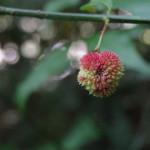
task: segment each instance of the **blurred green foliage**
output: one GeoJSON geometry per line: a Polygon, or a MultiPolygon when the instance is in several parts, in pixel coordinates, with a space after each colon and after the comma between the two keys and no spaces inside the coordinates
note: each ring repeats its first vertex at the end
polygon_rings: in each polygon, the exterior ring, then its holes
{"type": "Polygon", "coordinates": [[[64,10],[65,9],[70,8],[74,6],[77,6],[78,5],[80,1],[78,0],[70,0],[72,1],[68,0],[60,0],[62,1],[58,0],[55,0],[51,1],[47,1],[47,3],[45,3],[44,8],[45,11],[54,12],[59,12],[64,10]]]}
{"type": "Polygon", "coordinates": [[[67,51],[68,47],[64,47],[66,48],[62,50],[60,49],[55,52],[50,53],[43,61],[39,63],[35,69],[28,75],[27,79],[22,82],[18,87],[16,91],[16,96],[15,94],[14,99],[15,103],[17,103],[20,108],[20,109],[24,110],[25,108],[26,101],[29,97],[31,93],[38,89],[45,80],[51,76],[58,74],[59,74],[65,70],[69,65],[69,63],[66,59],[67,51]]]}
{"type": "MultiPolygon", "coordinates": [[[[96,46],[103,23],[60,21],[51,21],[51,25],[45,21],[32,18],[2,16],[0,19],[0,42],[1,46],[0,55],[0,119],[0,149],[5,150],[101,150],[150,150],[150,122],[149,118],[150,112],[150,56],[149,25],[109,24],[109,28],[106,32],[102,44],[102,51],[107,50],[117,53],[125,66],[125,74],[121,80],[116,92],[111,97],[102,99],[90,96],[84,88],[79,86],[76,79],[78,71],[77,67],[78,57],[88,46],[88,51],[92,51],[96,46]],[[9,48],[17,50],[18,58],[12,63],[13,53],[9,48]],[[33,57],[37,47],[41,50],[37,57],[33,57]],[[5,56],[5,60],[1,58],[5,56]],[[23,114],[20,110],[24,110],[23,114]]],[[[80,7],[86,4],[91,5],[88,0],[84,1],[78,0],[28,0],[20,2],[20,0],[13,1],[12,0],[1,1],[2,5],[21,8],[41,9],[49,11],[80,12],[80,7]]],[[[106,9],[101,6],[102,2],[110,9],[112,6],[112,13],[116,14],[123,13],[126,15],[131,14],[148,17],[149,13],[150,0],[121,0],[104,1],[99,0],[90,2],[99,4],[99,12],[106,9]]]]}
{"type": "Polygon", "coordinates": [[[10,146],[7,144],[0,144],[0,149],[5,150],[18,150],[16,148],[11,145],[10,146]]]}
{"type": "MultiPolygon", "coordinates": [[[[134,29],[129,31],[112,31],[105,34],[104,39],[102,45],[102,50],[110,50],[118,54],[126,68],[134,70],[139,72],[140,73],[150,75],[150,64],[144,60],[140,54],[138,53],[134,44],[132,41],[133,36],[132,38],[131,34],[136,30],[137,33],[139,31],[137,30],[142,28],[136,28],[134,29]]],[[[98,34],[89,39],[88,40],[89,46],[92,48],[95,44],[96,46],[96,42],[99,36],[99,34],[98,34]]],[[[134,38],[138,35],[133,35],[135,36],[134,38]]]]}
{"type": "Polygon", "coordinates": [[[117,0],[113,0],[113,6],[114,10],[116,8],[122,9],[131,13],[134,15],[142,16],[145,17],[149,17],[150,10],[148,8],[150,5],[150,1],[148,0],[141,0],[143,1],[139,0],[131,0],[133,1],[127,0],[122,0],[124,1],[117,0]]]}
{"type": "Polygon", "coordinates": [[[62,144],[64,149],[67,150],[74,150],[78,149],[78,150],[82,148],[82,146],[83,146],[89,143],[90,142],[91,142],[98,139],[99,138],[100,138],[101,133],[100,129],[95,126],[93,121],[89,117],[83,116],[84,117],[79,117],[80,120],[79,121],[75,126],[74,128],[73,126],[72,132],[71,130],[68,136],[63,139],[62,144]]]}

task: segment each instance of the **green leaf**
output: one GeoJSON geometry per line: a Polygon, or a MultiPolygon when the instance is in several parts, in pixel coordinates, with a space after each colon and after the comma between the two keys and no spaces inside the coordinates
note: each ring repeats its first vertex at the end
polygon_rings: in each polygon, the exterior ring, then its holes
{"type": "Polygon", "coordinates": [[[100,10],[100,11],[104,9],[104,7],[103,7],[104,5],[106,10],[107,9],[109,13],[111,11],[112,5],[112,0],[89,0],[91,1],[87,4],[83,5],[80,9],[80,10],[85,11],[100,10]]]}
{"type": "Polygon", "coordinates": [[[100,128],[98,130],[94,124],[93,120],[89,119],[91,118],[85,117],[81,117],[79,121],[77,123],[73,128],[69,134],[63,139],[62,144],[64,149],[67,150],[78,150],[83,146],[90,142],[92,142],[92,141],[97,139],[100,138],[101,133],[102,135],[100,128]]]}
{"type": "Polygon", "coordinates": [[[149,6],[150,8],[150,0],[113,0],[113,9],[122,9],[126,11],[130,12],[134,15],[142,16],[145,17],[149,17],[150,11],[149,6]]]}
{"type": "MultiPolygon", "coordinates": [[[[150,75],[150,64],[147,63],[137,51],[135,46],[133,43],[129,32],[125,31],[118,31],[120,30],[116,31],[106,32],[103,39],[102,44],[101,50],[103,51],[106,50],[114,52],[119,55],[119,56],[121,60],[125,66],[125,69],[131,69],[136,71],[140,73],[150,75]]],[[[99,36],[99,34],[98,34],[87,40],[89,47],[94,48],[98,40],[99,36]]]]}
{"type": "MultiPolygon", "coordinates": [[[[95,12],[96,11],[95,7],[98,5],[95,3],[91,4],[93,3],[89,3],[87,4],[86,4],[80,7],[81,12],[82,11],[95,12]]],[[[97,10],[103,10],[104,8],[104,7],[100,5],[102,7],[97,10]]]]}
{"type": "Polygon", "coordinates": [[[69,61],[68,63],[66,56],[67,52],[67,48],[66,46],[65,50],[56,50],[53,52],[48,54],[48,56],[43,59],[29,74],[25,80],[19,84],[16,90],[16,92],[14,98],[15,103],[21,108],[19,109],[24,109],[25,107],[26,102],[31,93],[35,91],[40,88],[40,87],[45,81],[45,80],[54,75],[62,73],[69,65],[69,61]]]}
{"type": "Polygon", "coordinates": [[[108,10],[111,10],[112,6],[112,0],[91,0],[91,3],[95,3],[100,4],[100,3],[104,5],[105,5],[108,10]]]}
{"type": "Polygon", "coordinates": [[[62,11],[67,8],[72,7],[79,4],[80,0],[49,0],[44,6],[44,10],[47,11],[54,12],[58,12],[62,11]]]}

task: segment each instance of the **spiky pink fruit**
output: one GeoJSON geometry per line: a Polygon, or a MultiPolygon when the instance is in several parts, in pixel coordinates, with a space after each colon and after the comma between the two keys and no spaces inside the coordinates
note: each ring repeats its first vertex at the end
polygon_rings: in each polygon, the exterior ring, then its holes
{"type": "Polygon", "coordinates": [[[95,95],[93,96],[102,97],[107,97],[111,95],[115,91],[117,86],[118,86],[118,80],[122,77],[124,69],[124,68],[120,60],[119,56],[112,52],[106,51],[100,53],[92,52],[85,55],[80,59],[80,71],[78,75],[78,82],[88,90],[89,90],[89,93],[95,95]]]}

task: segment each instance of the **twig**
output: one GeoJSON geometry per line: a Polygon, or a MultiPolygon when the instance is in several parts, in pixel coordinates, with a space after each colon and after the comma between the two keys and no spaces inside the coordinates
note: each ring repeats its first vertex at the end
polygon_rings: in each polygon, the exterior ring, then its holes
{"type": "Polygon", "coordinates": [[[62,20],[82,21],[102,21],[106,18],[110,20],[108,21],[111,23],[128,23],[145,24],[150,24],[150,18],[148,18],[137,16],[130,16],[116,15],[112,15],[96,14],[92,14],[74,13],[64,13],[50,12],[46,12],[39,10],[34,10],[20,9],[4,7],[1,6],[0,9],[0,15],[6,15],[19,16],[34,17],[44,19],[62,20]]]}

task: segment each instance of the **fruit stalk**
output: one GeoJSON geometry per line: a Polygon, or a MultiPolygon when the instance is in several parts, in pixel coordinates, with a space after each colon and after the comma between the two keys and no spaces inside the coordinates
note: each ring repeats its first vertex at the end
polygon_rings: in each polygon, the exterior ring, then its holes
{"type": "Polygon", "coordinates": [[[100,49],[103,37],[108,25],[109,21],[110,20],[106,19],[104,21],[104,26],[100,35],[100,37],[97,45],[95,49],[94,48],[95,52],[100,52],[100,49]]]}

